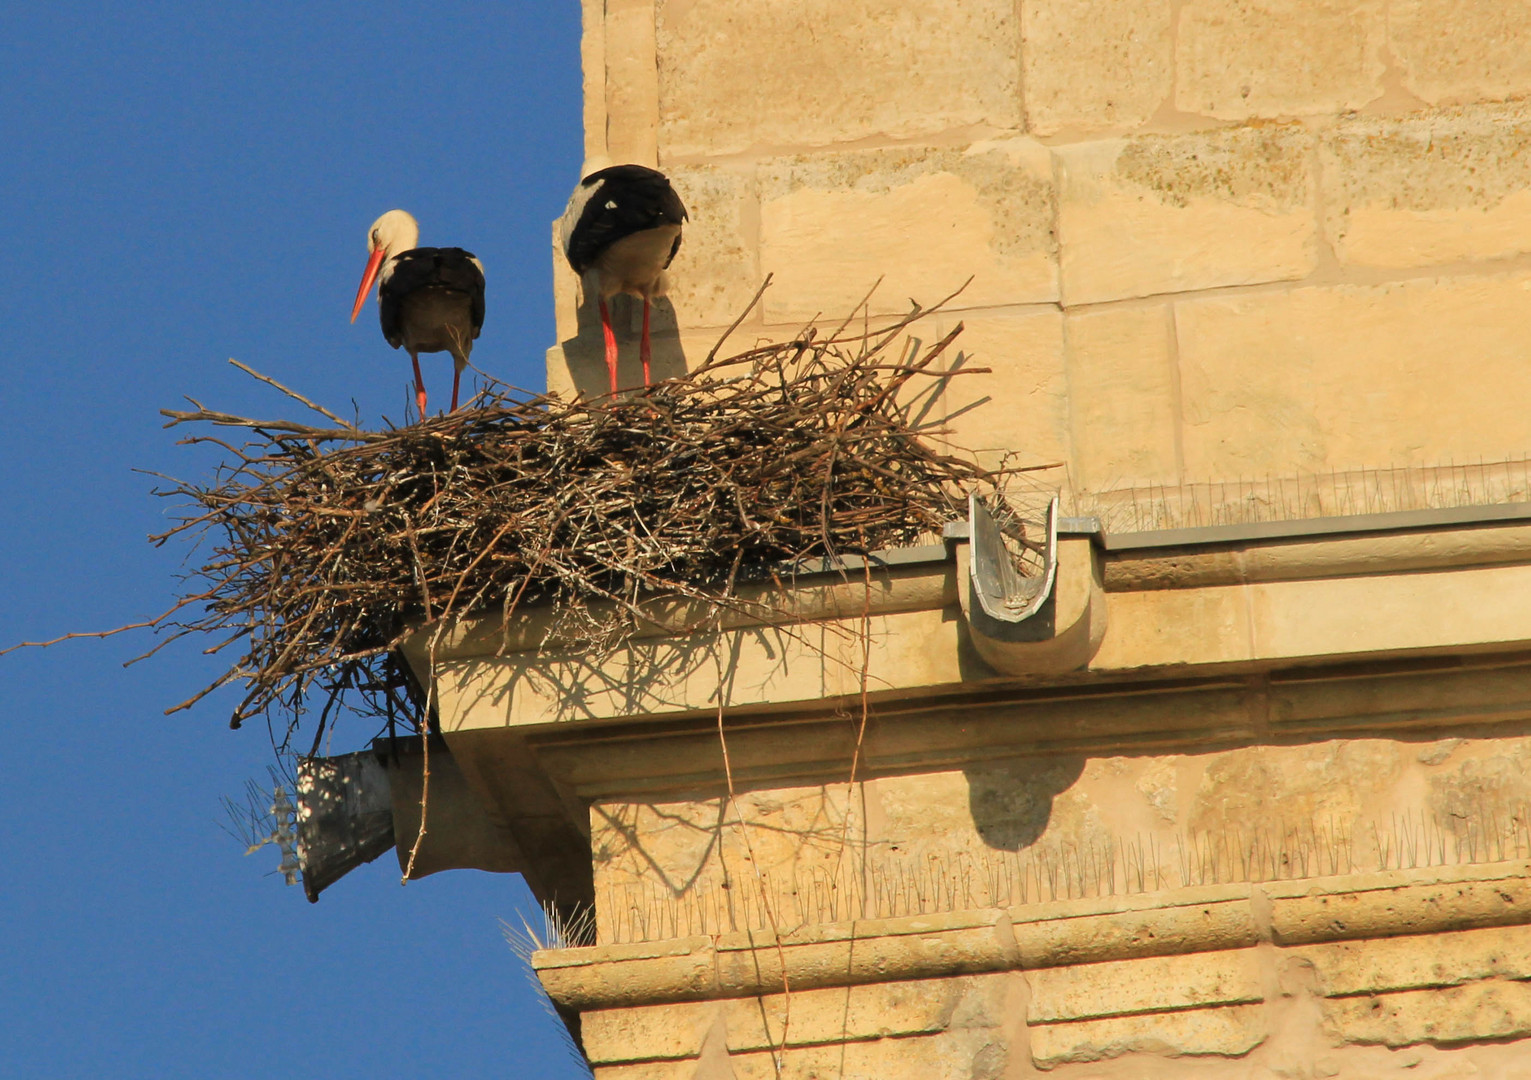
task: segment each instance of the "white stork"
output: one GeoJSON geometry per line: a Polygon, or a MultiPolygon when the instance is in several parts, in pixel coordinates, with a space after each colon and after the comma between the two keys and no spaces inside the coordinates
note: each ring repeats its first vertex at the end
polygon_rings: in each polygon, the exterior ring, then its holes
{"type": "Polygon", "coordinates": [[[368,230],[369,260],[350,315],[353,324],[376,278],[382,335],[393,348],[406,348],[413,362],[419,416],[425,418],[427,397],[418,361],[419,352],[451,352],[455,363],[451,410],[457,409],[460,377],[482,328],[485,311],[483,266],[475,256],[460,248],[418,247],[419,226],[408,212],[394,208],[377,219],[368,230]]]}
{"type": "Polygon", "coordinates": [[[560,238],[564,253],[587,293],[595,291],[598,301],[612,394],[617,392],[617,347],[606,300],[619,292],[641,297],[643,306],[640,352],[646,386],[650,381],[650,300],[666,295],[669,285],[666,270],[680,248],[683,221],[687,220],[687,211],[666,176],[656,170],[628,163],[601,169],[584,177],[575,190],[560,221],[560,238]]]}

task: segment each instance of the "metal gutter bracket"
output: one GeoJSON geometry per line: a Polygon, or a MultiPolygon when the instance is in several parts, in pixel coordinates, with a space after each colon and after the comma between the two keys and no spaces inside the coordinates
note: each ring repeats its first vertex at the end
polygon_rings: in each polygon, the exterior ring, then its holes
{"type": "Polygon", "coordinates": [[[394,847],[395,840],[390,785],[386,770],[373,751],[366,751],[327,758],[303,758],[297,763],[298,853],[305,894],[310,902],[317,902],[320,892],[360,864],[370,862],[394,847]]]}
{"type": "MultiPolygon", "coordinates": [[[[1047,507],[1042,548],[1035,574],[1022,574],[997,520],[977,495],[969,496],[968,544],[957,544],[959,599],[975,651],[1001,674],[1056,674],[1085,668],[1100,646],[1106,628],[1106,608],[1101,570],[1091,532],[1060,533],[1059,500],[1055,495],[1047,507]]],[[[1076,527],[1084,522],[1069,518],[1066,524],[1076,527]]]]}
{"type": "Polygon", "coordinates": [[[420,831],[424,764],[420,738],[379,739],[370,750],[336,756],[299,759],[297,773],[298,858],[305,892],[310,902],[317,902],[320,892],[357,867],[395,848],[400,868],[414,880],[447,869],[471,868],[496,872],[529,871],[528,862],[504,818],[476,794],[444,740],[432,735],[428,815],[430,826],[412,861],[411,854],[420,831]]]}

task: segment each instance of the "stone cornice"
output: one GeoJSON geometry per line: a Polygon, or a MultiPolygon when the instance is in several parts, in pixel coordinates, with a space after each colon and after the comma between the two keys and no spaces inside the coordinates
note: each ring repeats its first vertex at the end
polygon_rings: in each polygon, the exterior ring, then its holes
{"type": "Polygon", "coordinates": [[[1531,923],[1531,862],[1517,862],[1367,873],[1060,902],[1025,907],[827,924],[788,934],[745,932],[644,943],[539,951],[532,964],[554,1002],[579,1010],[780,993],[784,985],[800,990],[1235,949],[1263,942],[1290,946],[1531,923]]]}

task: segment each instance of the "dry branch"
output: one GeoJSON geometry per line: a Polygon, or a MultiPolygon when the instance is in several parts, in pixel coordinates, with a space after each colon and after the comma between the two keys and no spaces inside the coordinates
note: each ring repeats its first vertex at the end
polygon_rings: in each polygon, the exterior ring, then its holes
{"type": "Polygon", "coordinates": [[[699,628],[731,608],[741,582],[778,576],[784,564],[908,544],[963,513],[966,491],[998,483],[1002,476],[936,444],[940,430],[916,422],[951,378],[983,369],[943,370],[942,358],[957,331],[903,359],[910,325],[933,310],[918,310],[885,329],[805,329],[793,341],[751,348],[726,359],[710,353],[698,371],[623,399],[520,398],[496,383],[471,408],[399,429],[368,432],[260,375],[335,425],[319,428],[287,420],[259,421],[202,408],[164,412],[171,423],[241,430],[243,444],[210,434],[191,434],[184,443],[215,445],[228,456],[207,481],[172,481],[156,493],[188,503],[174,528],[152,539],[196,538],[204,544],[179,604],[155,623],[173,636],[211,634],[212,652],[234,645],[241,654],[215,682],[176,709],[232,682],[245,687],[230,724],[265,715],[283,751],[312,711],[320,734],[340,708],[417,725],[425,699],[392,656],[404,635],[419,626],[472,614],[510,615],[520,604],[546,604],[557,614],[547,645],[599,653],[615,647],[679,599],[704,612],[699,628]]]}

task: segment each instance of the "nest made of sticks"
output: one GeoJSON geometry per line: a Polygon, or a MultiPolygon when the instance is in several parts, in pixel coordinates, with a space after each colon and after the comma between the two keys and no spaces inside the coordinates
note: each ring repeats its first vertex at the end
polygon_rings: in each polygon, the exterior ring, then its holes
{"type": "Polygon", "coordinates": [[[402,639],[418,627],[479,613],[507,616],[522,605],[549,604],[556,613],[556,647],[608,651],[645,624],[656,605],[684,598],[715,614],[729,608],[741,584],[780,573],[781,566],[910,544],[964,514],[967,491],[999,484],[1002,475],[940,445],[941,427],[920,420],[954,374],[985,370],[938,364],[962,327],[924,348],[907,330],[930,311],[917,309],[886,329],[806,329],[793,340],[719,357],[717,348],[696,371],[624,398],[523,397],[495,383],[464,410],[385,431],[364,431],[290,391],[286,392],[327,417],[327,426],[254,420],[208,410],[166,411],[171,425],[204,424],[243,432],[243,444],[206,432],[183,441],[220,446],[229,457],[206,482],[174,482],[157,493],[186,501],[175,526],[154,542],[195,535],[203,543],[179,604],[156,622],[174,637],[207,633],[241,654],[216,681],[174,709],[185,708],[222,685],[244,684],[231,725],[265,714],[280,752],[289,749],[304,715],[317,710],[313,748],[339,708],[421,722],[421,697],[394,656],[402,639]]]}

